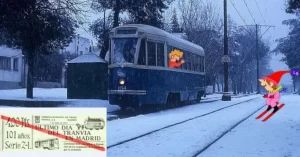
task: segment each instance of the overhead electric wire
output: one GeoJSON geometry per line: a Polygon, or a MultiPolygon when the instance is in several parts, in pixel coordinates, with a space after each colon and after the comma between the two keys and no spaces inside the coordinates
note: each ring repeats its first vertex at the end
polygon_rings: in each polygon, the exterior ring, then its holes
{"type": "MultiPolygon", "coordinates": [[[[235,4],[231,1],[233,0],[230,0],[231,3],[238,14],[245,24],[246,25],[247,25],[246,21],[244,19],[241,15],[240,13],[235,6],[235,4]]],[[[243,27],[241,28],[243,28],[251,35],[252,35],[250,31],[243,27]]]]}
{"type": "Polygon", "coordinates": [[[246,25],[247,25],[246,22],[239,12],[235,6],[235,4],[231,1],[233,0],[230,0],[231,3],[238,14],[245,24],[246,25]]]}
{"type": "Polygon", "coordinates": [[[257,0],[255,0],[256,4],[257,7],[262,18],[265,24],[266,24],[265,20],[258,5],[257,0]]]}
{"type": "Polygon", "coordinates": [[[243,0],[246,6],[248,11],[251,16],[251,17],[255,24],[256,24],[255,20],[252,15],[250,10],[245,0],[243,0]]]}

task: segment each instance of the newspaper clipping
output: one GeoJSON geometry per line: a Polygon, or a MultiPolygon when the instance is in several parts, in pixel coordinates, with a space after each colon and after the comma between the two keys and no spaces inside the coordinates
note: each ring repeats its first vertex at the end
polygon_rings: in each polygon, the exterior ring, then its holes
{"type": "Polygon", "coordinates": [[[0,123],[0,151],[33,151],[56,151],[54,150],[63,151],[106,151],[106,108],[104,112],[93,114],[85,113],[81,114],[69,112],[61,113],[52,113],[30,114],[24,108],[24,114],[8,113],[0,113],[1,118],[0,123]]]}

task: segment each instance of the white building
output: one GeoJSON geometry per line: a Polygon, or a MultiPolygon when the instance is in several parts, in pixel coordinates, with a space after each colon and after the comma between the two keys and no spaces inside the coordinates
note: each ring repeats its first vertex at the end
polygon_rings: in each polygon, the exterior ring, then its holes
{"type": "Polygon", "coordinates": [[[98,56],[100,56],[100,51],[102,50],[98,47],[100,46],[92,46],[91,48],[91,52],[97,55],[98,56]]]}
{"type": "Polygon", "coordinates": [[[63,49],[63,52],[70,52],[72,54],[76,54],[78,56],[85,54],[89,52],[90,44],[90,40],[86,38],[82,37],[78,35],[77,35],[67,47],[63,49]]]}
{"type": "MultiPolygon", "coordinates": [[[[0,46],[0,89],[9,89],[20,88],[25,87],[26,83],[26,79],[27,73],[25,75],[25,62],[21,50],[17,49],[12,49],[5,46],[0,46]]],[[[67,47],[63,49],[63,52],[70,52],[71,54],[75,54],[78,56],[83,55],[89,53],[90,44],[90,40],[86,38],[80,37],[78,34],[73,40],[67,47]]]]}
{"type": "Polygon", "coordinates": [[[0,49],[0,89],[7,89],[20,88],[24,86],[25,80],[24,60],[21,50],[17,49],[12,49],[5,46],[1,46],[0,49]]]}

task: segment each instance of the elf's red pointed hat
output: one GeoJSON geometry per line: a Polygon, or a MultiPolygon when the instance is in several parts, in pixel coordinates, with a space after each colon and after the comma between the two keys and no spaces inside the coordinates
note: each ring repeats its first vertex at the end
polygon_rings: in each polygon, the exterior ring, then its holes
{"type": "Polygon", "coordinates": [[[279,71],[275,72],[268,76],[264,76],[263,79],[268,80],[274,83],[274,85],[278,85],[279,81],[280,83],[281,77],[285,74],[290,73],[290,71],[286,70],[282,70],[284,71],[279,71]]]}

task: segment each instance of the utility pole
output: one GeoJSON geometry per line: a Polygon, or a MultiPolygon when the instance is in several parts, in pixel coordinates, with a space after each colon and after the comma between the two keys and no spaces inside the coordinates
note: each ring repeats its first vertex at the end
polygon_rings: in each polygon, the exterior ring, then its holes
{"type": "Polygon", "coordinates": [[[258,25],[257,24],[255,25],[256,29],[256,53],[257,67],[257,82],[256,80],[257,84],[257,94],[260,94],[260,88],[258,78],[259,80],[259,60],[258,45],[258,25]]]}
{"type": "Polygon", "coordinates": [[[228,91],[228,62],[230,62],[230,59],[228,55],[228,41],[227,24],[227,0],[224,0],[224,56],[222,57],[222,61],[224,64],[224,90],[222,98],[222,101],[231,101],[231,96],[229,92],[228,91]]]}
{"type": "MultiPolygon", "coordinates": [[[[254,24],[256,25],[244,25],[247,26],[255,26],[256,30],[256,44],[255,42],[256,50],[256,59],[257,65],[256,63],[257,71],[257,80],[256,78],[257,86],[257,94],[260,94],[260,84],[259,80],[260,76],[259,65],[259,46],[258,42],[263,36],[271,27],[275,27],[276,26],[264,25],[254,24]],[[263,26],[268,27],[268,28],[258,39],[258,29],[259,31],[258,27],[262,27],[263,26]]],[[[250,49],[251,51],[252,46],[250,49]]],[[[251,33],[250,35],[252,35],[251,33]]]]}

